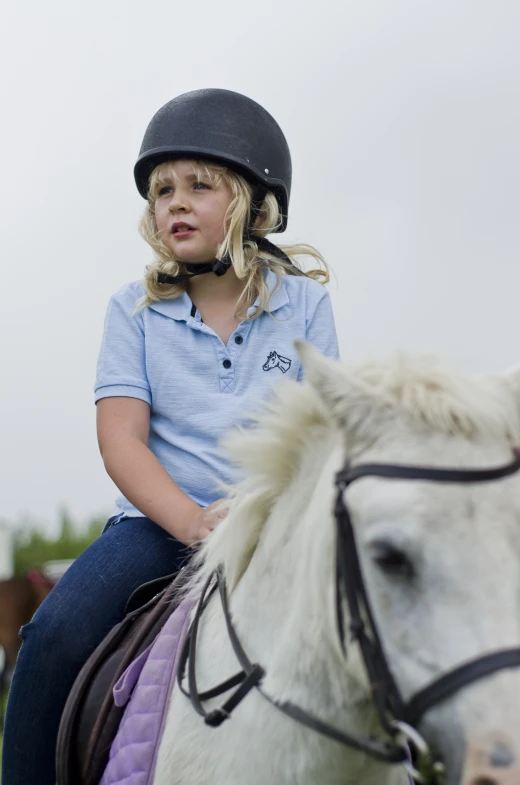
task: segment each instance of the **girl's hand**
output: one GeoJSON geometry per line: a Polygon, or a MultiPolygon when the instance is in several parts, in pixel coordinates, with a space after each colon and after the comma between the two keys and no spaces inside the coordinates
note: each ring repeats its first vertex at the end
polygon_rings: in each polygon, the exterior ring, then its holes
{"type": "Polygon", "coordinates": [[[200,509],[189,521],[186,527],[186,532],[177,538],[187,545],[194,546],[206,538],[218,524],[227,515],[227,507],[222,507],[222,498],[212,503],[205,509],[200,509]]]}

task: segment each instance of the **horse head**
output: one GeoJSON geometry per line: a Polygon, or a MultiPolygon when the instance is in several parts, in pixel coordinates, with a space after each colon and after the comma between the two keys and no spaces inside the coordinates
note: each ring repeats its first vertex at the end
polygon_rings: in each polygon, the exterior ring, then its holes
{"type": "MultiPolygon", "coordinates": [[[[415,482],[405,478],[389,480],[367,475],[342,493],[353,522],[362,569],[388,663],[404,700],[410,699],[429,684],[469,662],[501,650],[520,647],[520,475],[516,473],[495,482],[471,483],[415,482]]],[[[354,375],[303,346],[306,369],[313,386],[342,435],[346,458],[354,464],[380,464],[467,469],[497,467],[510,463],[520,443],[520,373],[484,380],[458,378],[428,364],[422,366],[398,362],[382,367],[370,367],[354,375]]],[[[513,667],[475,681],[435,704],[421,717],[420,730],[445,763],[448,783],[466,785],[506,785],[520,780],[520,667],[513,667]]]]}
{"type": "MultiPolygon", "coordinates": [[[[450,482],[362,476],[339,493],[334,480],[352,466],[379,464],[471,471],[509,465],[520,442],[520,372],[483,379],[471,379],[446,372],[431,362],[402,360],[350,370],[304,344],[298,346],[308,383],[284,382],[254,426],[227,439],[232,460],[243,470],[244,479],[232,490],[228,515],[201,548],[201,581],[221,565],[228,586],[230,606],[244,648],[265,672],[262,689],[281,705],[290,702],[342,732],[362,737],[388,738],[389,725],[374,706],[373,691],[359,640],[359,618],[353,627],[343,568],[339,605],[336,578],[337,565],[353,552],[338,536],[338,508],[348,510],[361,575],[390,676],[404,703],[468,662],[502,651],[520,649],[520,472],[488,482],[450,482]]],[[[164,737],[164,754],[188,767],[203,741],[209,764],[189,772],[199,782],[259,782],[404,783],[403,773],[288,720],[255,691],[246,698],[225,737],[196,736],[197,717],[189,705],[177,701],[172,733],[164,737]],[[194,746],[183,752],[183,739],[174,735],[189,724],[194,746]]],[[[445,765],[447,785],[511,785],[520,781],[520,668],[516,663],[441,694],[419,717],[416,728],[445,765]]],[[[217,684],[237,666],[216,596],[211,598],[196,655],[201,685],[217,684]]],[[[368,605],[361,612],[366,624],[368,605]]]]}

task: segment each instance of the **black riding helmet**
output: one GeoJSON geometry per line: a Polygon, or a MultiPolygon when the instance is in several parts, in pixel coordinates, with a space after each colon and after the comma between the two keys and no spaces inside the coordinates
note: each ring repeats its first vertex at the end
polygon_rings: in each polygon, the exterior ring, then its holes
{"type": "MultiPolygon", "coordinates": [[[[268,190],[273,192],[280,206],[281,224],[275,231],[280,232],[286,229],[292,172],[290,153],[287,142],[279,126],[271,115],[252,99],[232,91],[220,89],[203,89],[183,94],[166,103],[154,116],[148,126],[134,170],[135,181],[140,194],[147,199],[149,179],[154,168],[160,163],[178,158],[205,158],[222,164],[244,176],[253,186],[251,233],[256,216],[268,190]]],[[[205,265],[189,266],[197,274],[212,271],[221,276],[231,265],[229,258],[205,265]]],[[[260,248],[290,261],[280,249],[265,238],[254,237],[260,248]]],[[[192,276],[166,276],[160,273],[159,282],[174,283],[192,276]]]]}
{"type": "Polygon", "coordinates": [[[134,172],[137,187],[141,195],[146,199],[150,174],[159,163],[176,158],[206,158],[217,161],[237,171],[253,184],[262,184],[274,193],[280,206],[283,224],[277,231],[284,231],[286,227],[292,172],[290,153],[285,137],[273,117],[255,101],[238,93],[221,89],[202,89],[181,95],[168,102],[153,117],[146,131],[134,172]]]}

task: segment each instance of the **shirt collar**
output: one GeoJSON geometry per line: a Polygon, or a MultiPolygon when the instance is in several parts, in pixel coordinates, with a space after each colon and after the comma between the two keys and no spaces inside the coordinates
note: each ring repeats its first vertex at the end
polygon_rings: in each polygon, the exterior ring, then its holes
{"type": "MultiPolygon", "coordinates": [[[[152,303],[149,307],[155,311],[175,320],[183,321],[187,322],[191,315],[192,306],[192,302],[186,291],[181,295],[172,299],[162,299],[152,303]]],[[[283,274],[280,283],[277,287],[277,275],[268,267],[264,272],[264,280],[271,295],[268,306],[271,313],[289,303],[289,300],[283,274]]],[[[252,307],[248,309],[248,315],[254,312],[259,303],[259,296],[252,307]]]]}
{"type": "MultiPolygon", "coordinates": [[[[269,268],[265,268],[263,275],[265,283],[271,295],[268,304],[268,310],[272,313],[285,305],[289,303],[289,299],[284,280],[285,276],[282,275],[279,285],[276,274],[269,268]]],[[[252,307],[248,308],[248,315],[252,314],[256,309],[261,298],[257,297],[252,307]]]]}
{"type": "Polygon", "coordinates": [[[190,298],[186,292],[184,292],[176,298],[168,299],[162,299],[152,303],[148,306],[155,311],[175,320],[183,321],[187,322],[191,315],[192,303],[190,298]]]}

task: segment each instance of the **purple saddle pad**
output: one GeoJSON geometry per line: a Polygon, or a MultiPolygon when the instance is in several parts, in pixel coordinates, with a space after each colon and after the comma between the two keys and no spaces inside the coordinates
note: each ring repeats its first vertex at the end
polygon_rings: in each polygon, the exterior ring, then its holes
{"type": "Polygon", "coordinates": [[[113,692],[116,705],[127,706],[111,748],[109,761],[99,785],[150,785],[153,780],[158,749],[164,726],[166,711],[175,681],[180,652],[188,630],[190,613],[194,603],[185,598],[169,619],[153,643],[135,660],[131,663],[115,685],[113,692]]]}

